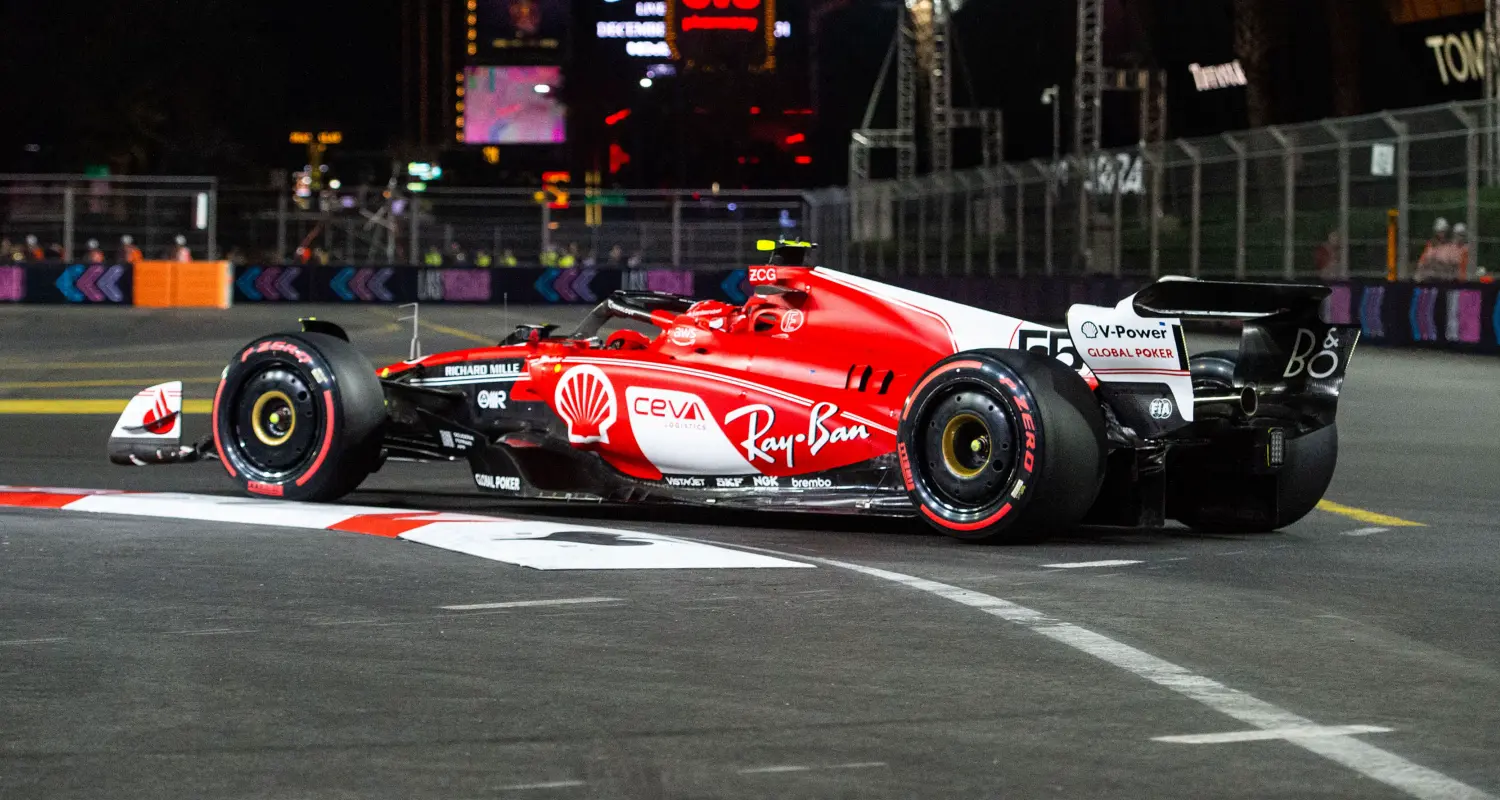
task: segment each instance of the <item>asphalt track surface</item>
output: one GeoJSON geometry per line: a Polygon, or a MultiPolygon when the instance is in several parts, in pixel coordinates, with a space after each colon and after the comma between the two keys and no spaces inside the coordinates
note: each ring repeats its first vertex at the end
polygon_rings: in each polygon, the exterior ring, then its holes
{"type": "MultiPolygon", "coordinates": [[[[1066,532],[1041,545],[978,548],[949,541],[914,522],[556,506],[503,507],[473,493],[462,466],[388,464],[351,503],[541,515],[763,549],[817,561],[817,569],[539,572],[396,540],[330,532],[0,509],[0,797],[554,798],[903,797],[1481,797],[1500,792],[1500,646],[1496,391],[1500,361],[1361,348],[1354,359],[1341,410],[1342,460],[1328,498],[1339,504],[1274,535],[1208,537],[1183,530],[1066,532]],[[608,597],[592,603],[450,612],[445,605],[608,597]]],[[[289,325],[304,308],[243,308],[228,312],[0,308],[0,409],[27,409],[11,400],[121,398],[156,380],[185,377],[187,397],[208,398],[222,362],[245,340],[289,325]]],[[[112,415],[0,414],[0,483],[230,493],[216,464],[125,470],[103,460],[112,415]]],[[[426,350],[458,348],[505,330],[497,309],[424,308],[426,350]]],[[[371,356],[400,358],[407,340],[391,309],[326,309],[371,356]]],[[[545,319],[516,308],[510,321],[545,319]]]]}

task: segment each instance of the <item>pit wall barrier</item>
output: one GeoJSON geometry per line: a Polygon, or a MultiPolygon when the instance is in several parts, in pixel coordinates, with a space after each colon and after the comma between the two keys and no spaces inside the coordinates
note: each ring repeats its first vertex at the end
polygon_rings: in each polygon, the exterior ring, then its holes
{"type": "MultiPolygon", "coordinates": [[[[231,303],[293,303],[376,304],[419,303],[544,305],[593,304],[617,289],[657,291],[741,303],[750,291],[746,269],[693,271],[662,268],[617,269],[595,268],[550,269],[533,267],[451,269],[390,266],[229,265],[221,261],[178,265],[171,271],[149,262],[135,265],[77,265],[46,263],[0,266],[0,301],[68,305],[196,305],[224,307],[231,303]]],[[[1423,284],[1377,281],[1352,281],[1334,284],[1322,314],[1328,322],[1360,326],[1364,344],[1500,354],[1500,284],[1423,284]]],[[[891,282],[905,288],[1031,320],[1060,322],[1072,304],[1112,305],[1144,285],[1145,280],[1082,276],[1057,278],[904,277],[891,282]]]]}

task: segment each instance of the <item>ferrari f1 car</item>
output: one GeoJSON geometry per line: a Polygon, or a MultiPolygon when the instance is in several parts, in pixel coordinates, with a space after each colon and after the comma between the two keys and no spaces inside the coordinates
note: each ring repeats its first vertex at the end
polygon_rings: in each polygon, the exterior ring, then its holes
{"type": "Polygon", "coordinates": [[[136,465],[216,459],[246,493],[294,500],[332,501],[352,491],[387,460],[467,460],[477,489],[511,498],[679,503],[728,507],[919,516],[942,532],[967,540],[1019,539],[1082,523],[1150,527],[1175,519],[1195,528],[1273,530],[1305,516],[1321,498],[1334,472],[1337,453],[1336,405],[1359,330],[1320,321],[1325,287],[1165,279],[1112,306],[1073,305],[1063,329],[1032,323],[823,268],[803,266],[809,247],[785,244],[748,273],[754,294],[742,305],[638,291],[616,291],[568,333],[549,325],[521,325],[494,346],[418,357],[375,369],[335,323],[304,319],[300,332],[268,335],[244,346],[227,366],[213,398],[211,435],[194,445],[180,445],[181,383],[152,387],[133,399],[110,438],[111,460],[136,465]],[[1240,348],[1189,356],[1181,321],[1201,318],[1242,320],[1240,348]]]}

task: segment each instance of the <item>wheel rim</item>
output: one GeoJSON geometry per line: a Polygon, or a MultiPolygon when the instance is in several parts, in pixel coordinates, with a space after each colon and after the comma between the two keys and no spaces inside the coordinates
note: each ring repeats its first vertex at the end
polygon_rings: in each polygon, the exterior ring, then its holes
{"type": "Polygon", "coordinates": [[[272,363],[247,377],[237,394],[230,412],[231,442],[249,472],[258,480],[274,482],[299,473],[314,457],[319,434],[327,421],[321,419],[309,381],[300,371],[286,364],[272,363]]]}
{"type": "Polygon", "coordinates": [[[278,390],[271,390],[261,394],[255,402],[251,415],[253,433],[260,442],[269,447],[278,447],[284,444],[290,439],[296,428],[296,412],[291,399],[285,392],[278,390]]]}
{"type": "Polygon", "coordinates": [[[961,478],[970,479],[980,474],[989,463],[992,444],[990,429],[979,416],[969,413],[961,413],[951,418],[943,429],[941,443],[944,464],[948,471],[961,478]]]}
{"type": "Polygon", "coordinates": [[[1018,426],[1013,424],[1010,406],[984,384],[958,386],[943,396],[934,399],[921,431],[918,449],[928,469],[926,482],[938,501],[959,514],[979,513],[1000,501],[1014,474],[1016,462],[1018,426]]]}

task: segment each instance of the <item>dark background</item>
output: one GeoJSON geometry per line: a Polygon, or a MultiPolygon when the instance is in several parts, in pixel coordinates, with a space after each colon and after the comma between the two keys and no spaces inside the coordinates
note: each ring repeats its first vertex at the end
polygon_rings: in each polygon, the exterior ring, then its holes
{"type": "MultiPolygon", "coordinates": [[[[329,159],[382,181],[390,160],[416,154],[411,114],[403,115],[402,0],[137,0],[127,3],[5,1],[0,33],[5,65],[5,125],[0,128],[0,171],[76,171],[102,164],[116,174],[214,174],[231,183],[265,183],[272,171],[300,168],[305,152],[285,140],[290,129],[340,129],[346,140],[329,159]]],[[[610,141],[627,149],[633,161],[608,184],[646,187],[709,184],[774,188],[843,182],[848,132],[861,118],[900,7],[892,0],[781,0],[777,17],[793,23],[793,39],[778,41],[779,70],[772,76],[723,73],[658,80],[650,91],[637,86],[648,60],[625,57],[621,40],[596,40],[593,23],[605,12],[602,0],[573,0],[574,40],[564,48],[570,143],[565,148],[508,148],[499,165],[484,167],[474,151],[441,154],[451,183],[529,185],[538,170],[604,167],[610,141]],[[606,129],[604,115],[631,107],[631,119],[606,129]],[[784,145],[785,136],[801,132],[809,138],[798,148],[784,145]],[[812,165],[792,165],[796,154],[813,155],[812,165]],[[817,112],[808,116],[781,113],[803,107],[817,112]]],[[[1170,136],[1210,134],[1259,122],[1281,123],[1478,96],[1479,82],[1442,86],[1424,36],[1479,27],[1478,18],[1458,17],[1397,27],[1381,0],[1110,0],[1108,63],[1157,65],[1170,75],[1170,136]],[[1192,86],[1188,63],[1218,64],[1235,58],[1235,11],[1257,2],[1266,21],[1265,119],[1250,120],[1243,88],[1199,93],[1192,86]],[[1351,20],[1338,36],[1328,10],[1338,3],[1351,20]],[[1352,47],[1354,70],[1337,73],[1337,54],[1352,47]]],[[[1051,116],[1038,100],[1045,86],[1071,84],[1076,6],[1071,0],[971,0],[957,18],[955,103],[1007,109],[1008,159],[1031,158],[1050,152],[1051,116]]],[[[1106,145],[1135,141],[1134,99],[1115,95],[1106,101],[1106,145]]],[[[977,142],[961,134],[957,142],[958,167],[978,162],[977,142]]],[[[888,88],[874,122],[892,124],[894,93],[888,88]]],[[[453,99],[438,87],[430,94],[434,114],[450,111],[453,99]]],[[[463,2],[454,2],[455,48],[462,46],[463,2]]],[[[452,140],[434,123],[434,147],[452,140]]]]}

